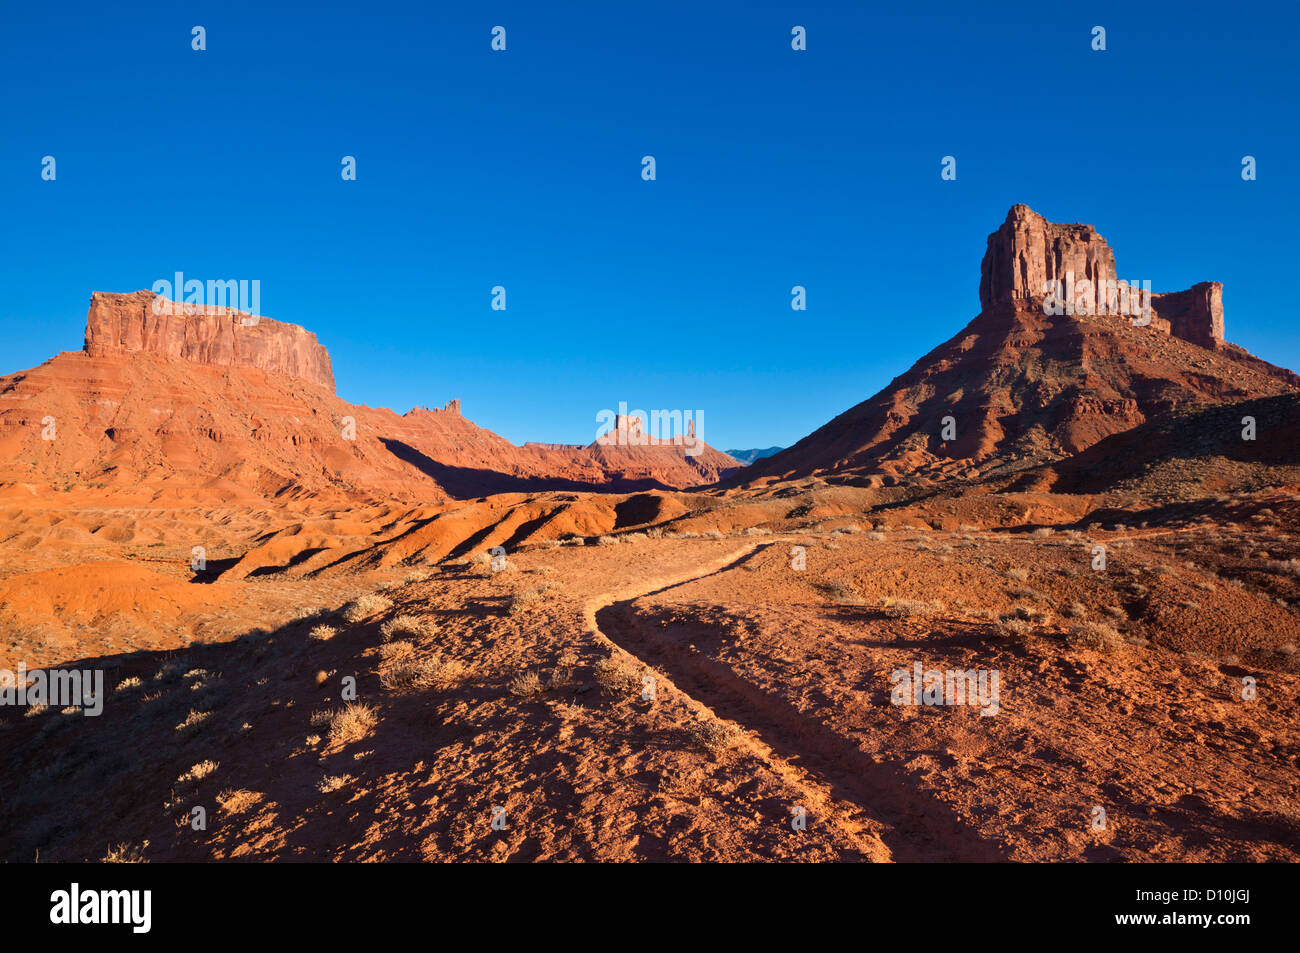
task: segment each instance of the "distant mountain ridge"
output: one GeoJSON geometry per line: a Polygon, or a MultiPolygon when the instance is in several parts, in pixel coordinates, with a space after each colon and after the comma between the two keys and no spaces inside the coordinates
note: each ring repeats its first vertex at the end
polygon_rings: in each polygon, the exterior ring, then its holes
{"type": "Polygon", "coordinates": [[[729,450],[723,451],[728,455],[744,466],[749,466],[757,460],[769,457],[779,452],[784,448],[776,446],[761,449],[729,450]]]}

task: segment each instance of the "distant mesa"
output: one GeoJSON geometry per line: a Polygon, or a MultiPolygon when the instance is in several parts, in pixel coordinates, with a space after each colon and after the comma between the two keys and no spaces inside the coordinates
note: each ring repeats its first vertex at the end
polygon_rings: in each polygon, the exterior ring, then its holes
{"type": "Polygon", "coordinates": [[[317,502],[327,498],[351,505],[374,501],[435,501],[507,492],[594,490],[616,492],[683,488],[711,484],[740,467],[734,460],[700,442],[693,453],[673,443],[607,447],[533,443],[520,447],[464,418],[458,398],[437,409],[414,408],[405,414],[349,403],[337,397],[330,356],[313,334],[301,327],[230,308],[181,304],[146,291],[127,294],[94,293],[90,300],[83,351],[61,353],[36,368],[0,377],[0,486],[105,488],[121,501],[317,502]]]}
{"type": "Polygon", "coordinates": [[[252,367],[318,384],[334,392],[335,386],[330,357],[315,335],[301,327],[223,307],[186,304],[171,301],[147,290],[128,294],[93,292],[88,313],[84,349],[90,356],[121,355],[141,352],[200,364],[223,367],[252,367]]]}

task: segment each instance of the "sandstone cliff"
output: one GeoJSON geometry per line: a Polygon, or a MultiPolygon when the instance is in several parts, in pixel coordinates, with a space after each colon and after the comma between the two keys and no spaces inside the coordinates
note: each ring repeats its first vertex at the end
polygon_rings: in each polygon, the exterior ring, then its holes
{"type": "Polygon", "coordinates": [[[1148,313],[1115,313],[1113,309],[1083,307],[1070,313],[1050,307],[1045,290],[1053,281],[1106,290],[1118,282],[1114,253],[1090,225],[1051,223],[1024,205],[1016,205],[988,240],[979,289],[980,315],[873,397],[852,408],[786,450],[755,463],[732,480],[757,482],[818,476],[881,485],[957,477],[973,478],[1008,466],[1018,469],[1078,452],[1162,414],[1191,405],[1223,403],[1297,392],[1300,378],[1225,342],[1221,284],[1205,281],[1185,291],[1150,295],[1148,313]]]}
{"type": "Polygon", "coordinates": [[[92,293],[85,338],[85,350],[91,357],[142,352],[217,367],[250,367],[299,379],[334,390],[334,380],[329,355],[313,334],[302,327],[221,307],[198,307],[172,302],[145,290],[129,294],[92,293]]]}

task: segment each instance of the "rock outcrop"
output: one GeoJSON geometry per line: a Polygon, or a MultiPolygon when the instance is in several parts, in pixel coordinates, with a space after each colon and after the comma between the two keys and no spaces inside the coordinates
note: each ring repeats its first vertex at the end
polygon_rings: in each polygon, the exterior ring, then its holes
{"type": "Polygon", "coordinates": [[[1112,250],[1091,226],[1053,224],[1023,205],[1015,205],[1002,226],[990,236],[981,271],[979,316],[873,397],[852,408],[786,450],[759,461],[732,479],[753,483],[819,476],[882,485],[975,476],[1060,459],[1171,411],[1196,404],[1220,404],[1300,392],[1300,376],[1270,364],[1225,341],[1221,284],[1207,281],[1181,292],[1150,295],[1146,281],[1136,314],[1111,307],[1111,285],[1128,289],[1135,283],[1118,281],[1112,250]],[[1067,310],[1049,298],[1053,281],[1072,288],[1076,296],[1056,293],[1085,306],[1067,310]],[[1105,290],[1098,300],[1106,307],[1087,307],[1087,288],[1105,290]]]}
{"type": "Polygon", "coordinates": [[[1023,204],[1013,205],[1003,225],[990,235],[982,264],[979,298],[982,311],[1004,308],[1030,311],[1057,308],[1056,313],[1121,316],[1139,325],[1209,348],[1217,348],[1225,341],[1221,283],[1203,282],[1186,291],[1152,294],[1149,281],[1119,279],[1112,249],[1091,225],[1051,223],[1023,204]]]}
{"type": "Polygon", "coordinates": [[[312,333],[299,326],[251,315],[230,308],[197,306],[173,302],[147,291],[130,294],[92,293],[85,336],[85,351],[93,357],[141,352],[217,367],[250,367],[307,381],[334,391],[335,384],[329,354],[312,333]]]}
{"type": "Polygon", "coordinates": [[[979,297],[982,310],[987,311],[1001,304],[1021,308],[1041,307],[1045,296],[1045,287],[1049,281],[1064,281],[1068,272],[1077,281],[1086,279],[1095,288],[1117,278],[1114,255],[1105,240],[1089,225],[1051,223],[1024,205],[1018,204],[1011,208],[1003,225],[989,236],[987,250],[982,263],[979,297]]]}

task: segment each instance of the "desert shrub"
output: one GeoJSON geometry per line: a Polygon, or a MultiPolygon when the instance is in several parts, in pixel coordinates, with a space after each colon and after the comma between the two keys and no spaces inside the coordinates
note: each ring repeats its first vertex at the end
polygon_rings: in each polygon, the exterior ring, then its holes
{"type": "Polygon", "coordinates": [[[416,569],[409,572],[404,576],[403,583],[410,584],[428,580],[432,575],[429,571],[416,569]]]}
{"type": "Polygon", "coordinates": [[[385,642],[390,642],[402,635],[418,636],[431,633],[432,625],[428,619],[409,614],[401,614],[385,621],[380,627],[381,639],[385,642]]]}
{"type": "Polygon", "coordinates": [[[1104,624],[1096,622],[1084,622],[1070,627],[1066,635],[1067,642],[1074,646],[1079,646],[1103,652],[1110,652],[1119,646],[1123,641],[1115,630],[1104,624]]]}
{"type": "Polygon", "coordinates": [[[1271,571],[1281,573],[1286,573],[1294,575],[1300,575],[1300,559],[1291,559],[1287,560],[1269,560],[1264,563],[1264,568],[1271,571]]]}
{"type": "Polygon", "coordinates": [[[186,668],[185,664],[178,662],[170,662],[163,665],[154,676],[153,680],[157,682],[168,683],[177,679],[186,668]]]}
{"type": "Polygon", "coordinates": [[[819,583],[818,587],[829,597],[838,602],[860,601],[858,590],[852,581],[844,578],[832,578],[819,583]]]}
{"type": "Polygon", "coordinates": [[[375,710],[371,707],[361,703],[351,702],[332,714],[329,723],[329,736],[331,740],[348,743],[366,736],[377,723],[378,719],[375,710]]]}
{"type": "Polygon", "coordinates": [[[1028,570],[1023,568],[1010,568],[1005,573],[1006,577],[1013,580],[1023,582],[1028,580],[1029,576],[1028,570]]]}
{"type": "Polygon", "coordinates": [[[1047,527],[1041,527],[1036,529],[1030,534],[1031,538],[1038,539],[1048,538],[1054,534],[1054,529],[1047,527]]]}
{"type": "Polygon", "coordinates": [[[661,527],[652,527],[646,531],[646,536],[651,539],[658,539],[664,537],[664,529],[661,527]]]}
{"type": "Polygon", "coordinates": [[[487,565],[491,563],[492,559],[491,555],[485,551],[481,552],[478,552],[472,555],[469,560],[470,564],[475,565],[487,565]]]}
{"type": "Polygon", "coordinates": [[[885,599],[881,606],[885,615],[892,618],[917,617],[932,616],[944,610],[944,604],[936,600],[928,602],[890,597],[885,599]]]}
{"type": "Polygon", "coordinates": [[[510,615],[516,615],[525,611],[531,606],[541,601],[543,596],[543,591],[540,586],[515,592],[510,596],[507,610],[510,615]]]}
{"type": "Polygon", "coordinates": [[[1032,631],[1034,627],[1029,620],[1020,618],[1014,615],[1000,617],[998,624],[998,629],[1002,634],[1010,636],[1023,636],[1032,631]]]}
{"type": "Polygon", "coordinates": [[[867,533],[867,539],[874,541],[881,541],[886,538],[883,533],[876,531],[867,533]]]}
{"type": "Polygon", "coordinates": [[[733,747],[737,739],[735,729],[730,725],[717,719],[699,719],[688,725],[685,730],[686,737],[694,745],[711,754],[717,755],[733,747]]]}
{"type": "Polygon", "coordinates": [[[121,843],[115,846],[111,846],[100,862],[104,863],[149,863],[144,855],[144,849],[148,847],[149,841],[145,840],[139,846],[126,843],[121,843]]]}
{"type": "Polygon", "coordinates": [[[211,712],[190,710],[185,720],[175,726],[175,731],[184,736],[196,734],[204,727],[211,717],[211,712]]]}
{"type": "Polygon", "coordinates": [[[217,770],[219,766],[218,762],[210,760],[204,760],[192,766],[189,770],[178,777],[177,784],[186,784],[196,782],[210,775],[217,770]]]}
{"type": "Polygon", "coordinates": [[[1081,603],[1076,601],[1072,603],[1063,610],[1064,615],[1071,618],[1083,618],[1087,616],[1088,612],[1087,608],[1081,603]]]}
{"type": "Polygon", "coordinates": [[[344,774],[336,776],[326,776],[317,784],[317,790],[324,794],[332,793],[346,787],[352,783],[354,779],[351,775],[344,774]]]}
{"type": "Polygon", "coordinates": [[[381,672],[381,685],[391,691],[437,690],[444,691],[456,687],[464,677],[464,665],[456,660],[442,660],[437,657],[402,658],[381,672]]]}
{"type": "Polygon", "coordinates": [[[761,527],[753,526],[755,527],[750,527],[745,530],[745,535],[751,537],[771,535],[772,531],[770,529],[761,527]]]}
{"type": "Polygon", "coordinates": [[[529,698],[539,696],[547,690],[538,672],[530,671],[517,676],[511,683],[509,687],[510,693],[518,697],[529,698]]]}
{"type": "Polygon", "coordinates": [[[1028,587],[1015,587],[1007,591],[1014,598],[1020,598],[1029,599],[1035,601],[1047,601],[1048,597],[1045,593],[1028,587]]]}
{"type": "Polygon", "coordinates": [[[222,811],[227,814],[236,814],[245,812],[261,801],[263,797],[260,793],[245,789],[227,789],[217,794],[217,802],[222,811]]]}
{"type": "Polygon", "coordinates": [[[344,618],[349,622],[356,623],[388,609],[392,606],[391,600],[377,594],[371,593],[362,596],[348,604],[343,611],[344,618]]]}
{"type": "Polygon", "coordinates": [[[319,624],[311,629],[309,636],[312,640],[321,641],[327,641],[338,635],[338,630],[336,627],[324,624],[319,624]]]}
{"type": "Polygon", "coordinates": [[[639,692],[641,688],[641,675],[633,664],[619,657],[611,657],[599,661],[595,667],[595,677],[598,684],[605,690],[612,694],[623,695],[639,692]]]}

